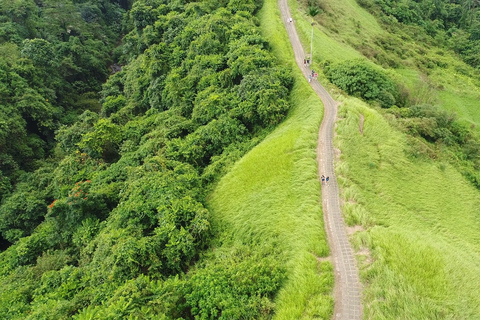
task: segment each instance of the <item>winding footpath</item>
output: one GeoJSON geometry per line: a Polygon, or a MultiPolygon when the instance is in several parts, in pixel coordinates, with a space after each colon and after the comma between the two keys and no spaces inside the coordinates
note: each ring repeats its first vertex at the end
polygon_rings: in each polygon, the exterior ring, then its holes
{"type": "MultiPolygon", "coordinates": [[[[317,152],[317,158],[319,175],[324,175],[330,178],[329,182],[322,185],[322,197],[325,223],[335,272],[335,298],[334,319],[362,319],[361,288],[355,257],[347,236],[345,225],[340,208],[339,195],[339,190],[334,171],[334,160],[333,133],[337,110],[337,104],[326,90],[318,81],[313,80],[309,83],[321,99],[325,108],[324,117],[319,130],[317,152]]],[[[290,12],[286,0],[279,0],[280,11],[295,55],[295,59],[298,66],[306,78],[311,74],[311,70],[303,64],[305,55],[296,31],[294,22],[289,22],[290,12]]]]}

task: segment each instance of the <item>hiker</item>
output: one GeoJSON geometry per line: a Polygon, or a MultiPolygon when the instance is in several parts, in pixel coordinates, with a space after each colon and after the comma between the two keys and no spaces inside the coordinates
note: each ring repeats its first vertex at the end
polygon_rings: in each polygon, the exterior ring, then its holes
{"type": "Polygon", "coordinates": [[[306,59],[305,58],[303,61],[304,65],[305,68],[307,64],[306,59]]]}
{"type": "Polygon", "coordinates": [[[290,16],[289,21],[290,23],[294,21],[293,20],[290,16]]]}
{"type": "Polygon", "coordinates": [[[310,83],[312,79],[311,75],[309,75],[308,78],[308,82],[310,83]]]}
{"type": "Polygon", "coordinates": [[[325,176],[323,175],[322,174],[321,179],[322,184],[324,184],[325,180],[325,176]]]}
{"type": "Polygon", "coordinates": [[[310,63],[310,59],[307,59],[307,65],[311,64],[310,63]]]}
{"type": "Polygon", "coordinates": [[[329,176],[326,177],[326,182],[330,181],[329,180],[329,176]]]}

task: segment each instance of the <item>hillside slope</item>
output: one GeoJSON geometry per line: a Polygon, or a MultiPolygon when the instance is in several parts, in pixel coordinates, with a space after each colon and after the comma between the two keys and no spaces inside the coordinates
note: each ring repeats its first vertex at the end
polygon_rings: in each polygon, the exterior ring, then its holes
{"type": "Polygon", "coordinates": [[[292,50],[279,13],[276,0],[267,0],[259,14],[261,21],[262,32],[270,41],[273,51],[281,63],[292,69],[295,81],[291,96],[292,109],[284,122],[260,144],[240,160],[219,183],[210,196],[208,201],[214,223],[223,232],[216,238],[223,243],[217,250],[221,252],[230,251],[240,244],[246,245],[251,250],[260,251],[264,248],[276,248],[278,264],[286,267],[286,278],[275,300],[275,319],[298,319],[329,318],[333,311],[333,298],[331,294],[333,283],[333,272],[331,263],[324,258],[329,254],[321,211],[320,196],[315,151],[319,125],[323,115],[323,107],[321,101],[311,89],[295,64],[292,50]]]}
{"type": "MultiPolygon", "coordinates": [[[[125,65],[101,87],[101,110],[87,110],[70,126],[61,127],[56,134],[55,156],[47,160],[48,164],[22,174],[17,183],[5,193],[0,205],[0,234],[12,243],[0,253],[0,317],[7,319],[93,319],[118,319],[271,318],[274,313],[274,299],[286,278],[286,269],[291,267],[290,260],[279,261],[285,254],[287,246],[306,246],[296,258],[311,271],[306,281],[312,290],[300,298],[305,305],[312,297],[323,303],[322,314],[328,314],[331,303],[328,293],[331,282],[331,265],[327,262],[319,264],[314,256],[324,256],[328,251],[323,238],[304,237],[294,245],[286,235],[277,247],[275,240],[255,247],[255,238],[229,244],[230,237],[213,238],[223,230],[207,209],[206,198],[221,176],[248,151],[260,142],[282,122],[290,109],[290,94],[294,81],[289,68],[280,64],[262,35],[256,15],[262,4],[254,1],[198,2],[145,1],[137,0],[124,17],[125,35],[117,53],[125,65]],[[316,272],[317,264],[327,271],[320,277],[316,272]],[[326,289],[315,284],[326,282],[326,289]]],[[[313,111],[316,115],[302,132],[289,128],[292,154],[278,163],[291,169],[297,147],[301,154],[309,152],[309,143],[299,138],[320,120],[321,108],[313,111]]],[[[316,197],[309,196],[310,234],[323,230],[316,197]]],[[[318,187],[308,170],[301,179],[318,196],[318,187]]],[[[296,192],[288,192],[294,203],[289,208],[297,208],[296,192]]],[[[291,172],[287,170],[281,178],[289,181],[291,172]]],[[[81,4],[71,3],[72,9],[81,4]]]]}
{"type": "MultiPolygon", "coordinates": [[[[477,143],[479,78],[476,70],[462,62],[455,54],[446,49],[433,46],[429,36],[412,26],[404,26],[404,32],[391,33],[392,27],[377,27],[376,19],[354,1],[323,1],[321,7],[324,11],[314,19],[318,22],[314,31],[314,61],[318,70],[334,63],[360,59],[383,68],[390,79],[403,85],[407,100],[402,108],[380,109],[377,102],[366,102],[350,97],[338,89],[336,99],[340,101],[336,143],[341,153],[337,170],[343,191],[345,218],[356,231],[351,238],[357,249],[357,257],[362,267],[365,317],[371,319],[394,318],[398,319],[449,318],[474,319],[480,314],[478,288],[480,284],[480,231],[478,206],[480,195],[474,176],[478,155],[467,158],[462,150],[465,142],[451,143],[445,138],[428,136],[420,126],[413,130],[412,121],[425,126],[427,115],[420,115],[415,118],[404,118],[400,113],[426,107],[450,118],[453,123],[465,129],[472,145],[477,143]],[[456,111],[459,121],[449,114],[443,111],[456,111]],[[419,43],[420,37],[425,37],[425,42],[419,43]]],[[[305,7],[295,1],[289,1],[298,24],[303,32],[304,48],[309,46],[311,28],[305,7]]]]}

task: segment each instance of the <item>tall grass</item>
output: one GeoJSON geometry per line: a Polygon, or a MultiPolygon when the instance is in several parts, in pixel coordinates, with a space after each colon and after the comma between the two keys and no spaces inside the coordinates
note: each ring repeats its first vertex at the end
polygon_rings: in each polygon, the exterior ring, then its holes
{"type": "MultiPolygon", "coordinates": [[[[321,1],[322,12],[315,17],[313,49],[314,55],[314,67],[319,68],[318,62],[328,61],[335,62],[347,59],[353,59],[363,57],[360,53],[349,45],[348,40],[353,38],[357,39],[362,38],[365,42],[382,31],[376,22],[362,9],[353,1],[321,1]],[[351,31],[355,28],[355,25],[360,25],[362,30],[360,34],[351,31]]],[[[304,7],[300,6],[296,0],[289,0],[288,2],[292,16],[295,20],[297,31],[306,53],[310,53],[311,29],[312,18],[308,16],[304,7]]]]}
{"type": "Polygon", "coordinates": [[[292,50],[278,11],[276,0],[266,0],[259,16],[263,33],[269,40],[273,51],[281,63],[290,67],[296,80],[291,96],[292,108],[286,120],[260,144],[243,157],[219,183],[208,199],[208,205],[211,210],[214,229],[219,231],[218,242],[225,248],[240,243],[255,248],[274,246],[282,253],[278,257],[278,263],[285,266],[287,273],[287,279],[276,299],[276,319],[329,318],[333,310],[333,299],[331,293],[333,285],[333,272],[331,263],[319,258],[328,256],[329,252],[324,229],[315,152],[318,129],[323,116],[323,108],[321,102],[311,89],[295,64],[292,50]]]}
{"type": "MultiPolygon", "coordinates": [[[[344,199],[344,216],[350,225],[361,225],[365,231],[356,232],[352,237],[361,269],[365,318],[370,319],[476,319],[480,313],[480,221],[479,214],[480,194],[456,169],[446,162],[414,157],[408,137],[391,126],[378,111],[357,100],[338,96],[344,101],[340,108],[336,142],[342,153],[336,168],[344,199]],[[359,131],[359,115],[365,116],[363,135],[359,131]]],[[[333,310],[332,288],[333,276],[331,263],[317,258],[328,256],[321,211],[315,159],[316,134],[322,115],[321,105],[293,64],[293,55],[281,22],[275,0],[267,0],[259,15],[264,35],[268,37],[279,60],[291,67],[297,80],[291,96],[292,109],[287,120],[260,144],[244,157],[220,182],[209,198],[216,230],[223,230],[222,247],[233,246],[237,243],[247,244],[253,248],[269,245],[279,249],[278,263],[287,266],[287,279],[276,299],[276,319],[329,318],[333,310]]],[[[447,54],[443,54],[443,68],[429,67],[435,47],[419,51],[416,43],[404,43],[405,57],[393,57],[394,53],[382,52],[388,56],[405,61],[406,68],[389,71],[416,95],[420,103],[433,103],[458,113],[461,118],[475,125],[480,122],[480,113],[477,108],[478,84],[470,78],[463,65],[447,54]]],[[[365,21],[372,18],[352,0],[337,2],[326,0],[321,4],[336,14],[321,15],[315,19],[337,20],[333,28],[321,21],[315,26],[314,49],[314,62],[325,60],[337,61],[362,57],[362,53],[354,49],[359,43],[357,38],[373,39],[386,35],[376,25],[365,21]]],[[[311,21],[299,8],[296,1],[290,0],[291,12],[305,47],[309,48],[311,21]]]]}
{"type": "MultiPolygon", "coordinates": [[[[365,231],[356,232],[352,237],[361,269],[361,276],[364,287],[364,310],[366,319],[478,319],[480,314],[480,206],[480,193],[452,166],[446,162],[413,156],[411,140],[392,126],[377,110],[356,99],[337,96],[343,102],[340,108],[336,144],[342,153],[336,168],[344,199],[343,213],[350,226],[361,225],[365,231]],[[360,114],[365,117],[363,135],[359,131],[360,114]]],[[[479,84],[472,69],[444,50],[433,47],[422,47],[405,37],[399,42],[399,35],[379,32],[375,25],[359,22],[358,34],[373,51],[382,53],[387,61],[400,61],[400,67],[388,70],[391,76],[406,87],[414,104],[432,104],[456,113],[462,119],[477,127],[480,120],[479,95],[479,84]],[[376,38],[401,46],[395,50],[388,51],[377,45],[376,38]]],[[[361,22],[368,13],[352,4],[351,0],[342,1],[324,0],[321,5],[327,10],[315,19],[326,21],[315,26],[314,49],[316,60],[341,61],[368,54],[365,50],[361,52],[361,40],[353,39],[350,17],[361,22]],[[338,25],[345,26],[340,31],[338,25]]],[[[310,31],[309,18],[299,9],[293,12],[305,47],[309,47],[310,31]]],[[[290,0],[290,6],[297,9],[297,1],[290,0]]]]}
{"type": "Polygon", "coordinates": [[[355,99],[346,99],[339,111],[343,119],[338,122],[337,143],[342,150],[341,164],[337,169],[349,209],[345,211],[348,221],[354,224],[362,224],[367,231],[356,233],[352,238],[359,253],[369,250],[369,255],[358,255],[362,264],[362,279],[364,283],[365,316],[369,319],[435,319],[439,318],[476,319],[480,313],[480,229],[479,208],[480,194],[456,169],[448,164],[411,157],[407,137],[393,129],[379,113],[355,99]],[[358,132],[359,114],[365,115],[363,135],[358,132]]]}
{"type": "MultiPolygon", "coordinates": [[[[480,131],[480,109],[478,105],[480,80],[477,72],[459,60],[457,56],[440,48],[432,47],[415,39],[408,40],[410,35],[399,29],[397,34],[391,34],[377,23],[375,18],[363,8],[354,0],[326,0],[319,2],[323,12],[315,17],[313,45],[314,59],[314,69],[321,71],[321,64],[326,61],[335,62],[358,58],[371,58],[373,62],[393,61],[397,66],[393,69],[389,70],[393,77],[408,88],[415,102],[439,105],[443,109],[456,113],[461,119],[470,123],[480,131]],[[378,43],[387,43],[383,48],[378,43]]],[[[305,5],[300,5],[298,0],[288,0],[289,6],[306,53],[310,52],[311,23],[312,19],[306,14],[305,5]]]]}

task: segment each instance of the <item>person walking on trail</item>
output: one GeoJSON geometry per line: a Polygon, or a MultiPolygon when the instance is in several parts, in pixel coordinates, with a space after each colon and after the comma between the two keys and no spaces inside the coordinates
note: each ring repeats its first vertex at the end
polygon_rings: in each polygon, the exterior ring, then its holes
{"type": "Polygon", "coordinates": [[[329,176],[326,177],[326,181],[328,184],[329,178],[329,176]]]}
{"type": "Polygon", "coordinates": [[[322,174],[321,179],[322,184],[326,183],[325,182],[325,176],[323,175],[322,174]]]}
{"type": "Polygon", "coordinates": [[[307,66],[307,62],[305,58],[303,61],[304,65],[305,68],[307,66]]]}

